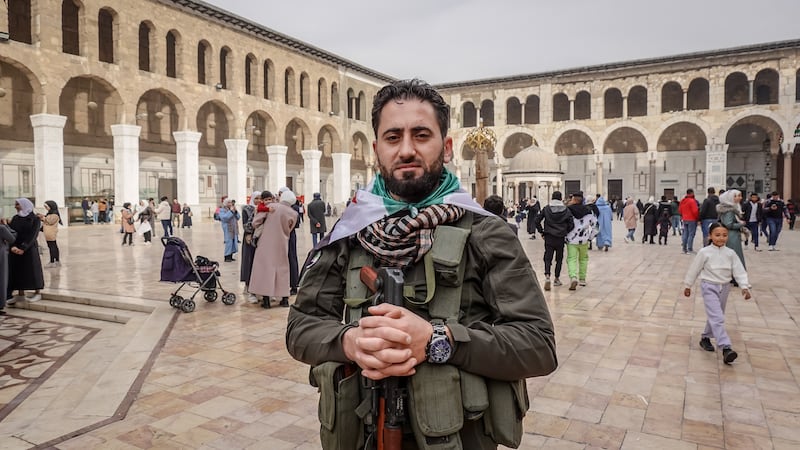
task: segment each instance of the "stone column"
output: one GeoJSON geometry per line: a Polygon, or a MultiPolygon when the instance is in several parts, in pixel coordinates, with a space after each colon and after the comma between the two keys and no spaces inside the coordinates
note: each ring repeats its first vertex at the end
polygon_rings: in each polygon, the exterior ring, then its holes
{"type": "Polygon", "coordinates": [[[333,202],[337,204],[344,204],[348,199],[350,195],[350,162],[352,155],[348,153],[332,153],[333,165],[334,184],[333,195],[333,202]]]}
{"type": "Polygon", "coordinates": [[[239,206],[246,204],[247,194],[247,150],[249,141],[245,139],[226,139],[224,141],[227,151],[227,193],[228,197],[235,200],[239,206]]]}
{"type": "Polygon", "coordinates": [[[277,189],[286,185],[286,155],[288,150],[288,146],[273,145],[267,146],[268,160],[268,165],[269,169],[266,190],[270,191],[277,196],[277,189]]]}
{"type": "Polygon", "coordinates": [[[503,192],[502,191],[502,180],[503,172],[502,167],[500,163],[500,159],[498,156],[496,163],[496,183],[495,183],[497,195],[502,196],[503,192]]]}
{"type": "Polygon", "coordinates": [[[177,182],[177,193],[179,201],[186,203],[195,211],[199,211],[199,142],[203,133],[191,131],[177,131],[173,133],[176,144],[177,182]]]}
{"type": "Polygon", "coordinates": [[[657,199],[660,198],[656,196],[656,169],[657,155],[657,151],[653,150],[648,151],[649,169],[649,195],[657,199]]]}
{"type": "Polygon", "coordinates": [[[783,170],[784,170],[783,177],[783,186],[782,199],[791,199],[793,194],[792,193],[792,159],[795,147],[794,139],[787,139],[787,142],[782,143],[784,159],[783,170]]]}
{"type": "Polygon", "coordinates": [[[525,103],[521,103],[521,123],[523,126],[526,122],[525,121],[525,103]]]}
{"type": "Polygon", "coordinates": [[[727,160],[727,152],[729,144],[714,143],[712,139],[712,144],[705,146],[706,150],[706,177],[705,184],[706,188],[713,187],[718,190],[726,186],[727,160]]]}
{"type": "Polygon", "coordinates": [[[594,149],[594,158],[596,166],[596,187],[595,194],[604,194],[603,187],[603,155],[596,149],[594,149]]]}
{"type": "Polygon", "coordinates": [[[367,162],[366,171],[366,185],[369,185],[372,181],[374,177],[373,166],[368,163],[367,162]]]}
{"type": "Polygon", "coordinates": [[[314,193],[320,192],[320,162],[322,154],[321,150],[312,149],[301,151],[304,162],[304,179],[305,179],[303,196],[304,195],[307,203],[311,201],[314,193]]]}
{"type": "Polygon", "coordinates": [[[120,210],[124,202],[129,202],[133,205],[137,205],[139,200],[139,139],[141,127],[136,125],[118,124],[111,127],[114,149],[114,163],[115,209],[120,210]]]}
{"type": "Polygon", "coordinates": [[[38,114],[30,116],[34,134],[34,154],[35,188],[34,193],[37,206],[43,206],[45,201],[52,200],[61,206],[65,206],[64,187],[64,149],[63,130],[67,117],[53,114],[38,114]]]}
{"type": "Polygon", "coordinates": [[[570,99],[569,101],[570,105],[569,120],[575,120],[575,116],[574,114],[575,106],[574,108],[575,101],[574,99],[570,99]]]}
{"type": "Polygon", "coordinates": [[[622,114],[622,118],[627,118],[628,116],[628,105],[627,96],[623,96],[622,99],[622,106],[623,110],[622,114]]]}
{"type": "Polygon", "coordinates": [[[683,89],[682,111],[683,110],[684,111],[688,110],[688,89],[683,89]]]}
{"type": "Polygon", "coordinates": [[[748,80],[748,104],[754,104],[754,80],[748,80]]]}

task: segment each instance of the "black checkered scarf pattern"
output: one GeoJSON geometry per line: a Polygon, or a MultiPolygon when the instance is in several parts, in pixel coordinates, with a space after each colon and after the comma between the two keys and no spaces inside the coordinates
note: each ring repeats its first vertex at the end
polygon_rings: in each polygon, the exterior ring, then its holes
{"type": "Polygon", "coordinates": [[[381,266],[403,268],[422,259],[425,254],[431,249],[433,241],[432,237],[433,231],[437,226],[458,221],[467,212],[463,208],[448,204],[436,204],[421,209],[415,217],[411,217],[410,213],[399,217],[386,217],[366,227],[357,234],[357,238],[364,249],[373,255],[381,266]]]}

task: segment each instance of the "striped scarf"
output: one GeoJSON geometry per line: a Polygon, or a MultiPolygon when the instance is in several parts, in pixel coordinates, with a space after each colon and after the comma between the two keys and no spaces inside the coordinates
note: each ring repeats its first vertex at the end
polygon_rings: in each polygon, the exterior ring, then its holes
{"type": "Polygon", "coordinates": [[[373,255],[381,266],[404,268],[412,263],[420,261],[425,254],[431,249],[433,241],[432,235],[434,230],[437,226],[458,221],[465,214],[466,210],[460,207],[450,204],[435,204],[420,209],[414,218],[409,214],[397,217],[386,217],[373,223],[357,233],[357,238],[364,249],[373,255]]]}

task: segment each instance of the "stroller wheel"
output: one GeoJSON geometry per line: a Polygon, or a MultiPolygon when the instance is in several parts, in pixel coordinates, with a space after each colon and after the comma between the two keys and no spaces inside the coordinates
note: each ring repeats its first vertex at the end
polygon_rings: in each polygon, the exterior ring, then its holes
{"type": "Polygon", "coordinates": [[[227,292],[223,294],[222,298],[222,302],[226,305],[232,305],[234,304],[236,300],[236,295],[231,292],[227,292]]]}
{"type": "Polygon", "coordinates": [[[180,307],[184,300],[181,296],[173,294],[170,299],[169,302],[170,306],[174,308],[180,308],[180,307]]]}
{"type": "Polygon", "coordinates": [[[196,306],[194,301],[190,299],[185,299],[179,308],[185,313],[189,313],[194,311],[196,306]]]}
{"type": "Polygon", "coordinates": [[[217,292],[212,290],[213,291],[206,291],[204,294],[204,299],[209,302],[213,302],[217,300],[218,295],[217,292]]]}

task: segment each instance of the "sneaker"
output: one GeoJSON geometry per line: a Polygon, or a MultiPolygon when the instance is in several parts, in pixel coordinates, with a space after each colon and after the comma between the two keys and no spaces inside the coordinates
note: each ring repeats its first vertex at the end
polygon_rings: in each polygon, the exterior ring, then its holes
{"type": "Polygon", "coordinates": [[[41,294],[35,294],[29,297],[25,297],[28,302],[36,302],[42,299],[42,298],[41,294]]]}
{"type": "Polygon", "coordinates": [[[54,263],[54,267],[61,267],[61,265],[60,261],[55,261],[54,263]]]}
{"type": "Polygon", "coordinates": [[[553,286],[562,286],[562,283],[559,278],[555,278],[554,283],[553,281],[553,286]]]}
{"type": "Polygon", "coordinates": [[[256,304],[259,303],[258,297],[257,296],[253,294],[249,294],[247,297],[247,301],[252,304],[256,304]]]}
{"type": "Polygon", "coordinates": [[[52,268],[56,267],[54,262],[50,262],[50,263],[45,264],[44,268],[52,268]]]}
{"type": "Polygon", "coordinates": [[[769,246],[768,251],[776,251],[776,250],[775,246],[769,246]]]}
{"type": "Polygon", "coordinates": [[[579,286],[585,286],[587,285],[586,280],[579,280],[579,286]]]}
{"type": "Polygon", "coordinates": [[[605,252],[608,252],[609,248],[609,246],[605,246],[604,249],[605,252]]]}
{"type": "Polygon", "coordinates": [[[551,282],[549,278],[550,277],[547,277],[544,286],[544,290],[546,291],[550,291],[551,289],[551,282]]]}
{"type": "Polygon", "coordinates": [[[729,365],[734,361],[735,361],[738,356],[738,355],[733,349],[729,347],[725,347],[724,349],[723,347],[723,359],[724,363],[729,365]]]}
{"type": "Polygon", "coordinates": [[[699,343],[700,347],[707,351],[711,352],[715,351],[714,347],[711,343],[710,338],[706,337],[702,337],[699,343]]]}
{"type": "Polygon", "coordinates": [[[626,235],[624,238],[624,242],[627,243],[631,242],[630,241],[628,237],[626,235]]]}
{"type": "Polygon", "coordinates": [[[757,247],[756,248],[755,246],[754,251],[759,252],[760,252],[763,250],[757,247]]]}
{"type": "Polygon", "coordinates": [[[569,290],[573,290],[572,291],[576,290],[578,284],[578,280],[574,279],[571,279],[569,290]]]}

